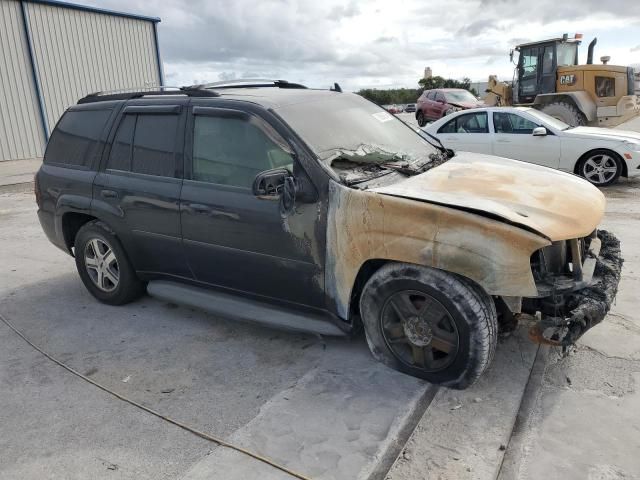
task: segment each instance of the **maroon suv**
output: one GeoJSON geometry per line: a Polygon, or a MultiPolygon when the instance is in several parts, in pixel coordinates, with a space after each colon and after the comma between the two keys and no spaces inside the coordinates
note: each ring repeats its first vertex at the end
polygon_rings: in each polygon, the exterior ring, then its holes
{"type": "Polygon", "coordinates": [[[473,94],[466,90],[454,88],[444,88],[440,89],[425,90],[419,98],[417,102],[416,118],[420,127],[424,126],[427,122],[436,120],[455,111],[484,106],[484,103],[476,98],[473,94]]]}

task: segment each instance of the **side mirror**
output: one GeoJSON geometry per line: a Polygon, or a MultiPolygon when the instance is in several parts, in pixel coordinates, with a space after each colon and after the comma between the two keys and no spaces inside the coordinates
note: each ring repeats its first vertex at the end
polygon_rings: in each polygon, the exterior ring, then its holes
{"type": "Polygon", "coordinates": [[[266,197],[279,197],[284,188],[286,179],[289,178],[294,179],[288,169],[280,168],[260,172],[255,178],[252,187],[252,191],[255,196],[266,197]]]}
{"type": "Polygon", "coordinates": [[[548,133],[546,128],[544,127],[537,127],[533,129],[532,134],[534,136],[546,136],[548,133]]]}

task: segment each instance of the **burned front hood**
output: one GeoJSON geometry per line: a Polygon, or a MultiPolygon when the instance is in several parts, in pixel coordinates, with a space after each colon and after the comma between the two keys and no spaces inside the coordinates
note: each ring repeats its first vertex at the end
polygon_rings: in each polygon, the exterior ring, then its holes
{"type": "Polygon", "coordinates": [[[587,236],[595,229],[603,217],[605,206],[605,197],[598,189],[579,177],[548,168],[503,158],[466,152],[458,152],[456,156],[447,162],[422,174],[407,178],[391,185],[370,189],[377,193],[412,199],[449,206],[503,219],[508,222],[537,232],[553,241],[587,236]]]}

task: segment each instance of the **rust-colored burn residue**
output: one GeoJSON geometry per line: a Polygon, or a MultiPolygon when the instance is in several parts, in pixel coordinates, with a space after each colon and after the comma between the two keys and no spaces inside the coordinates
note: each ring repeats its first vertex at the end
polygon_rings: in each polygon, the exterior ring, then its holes
{"type": "Polygon", "coordinates": [[[448,205],[485,212],[501,217],[510,222],[522,225],[539,232],[554,241],[587,236],[597,227],[604,213],[605,197],[598,189],[579,177],[539,166],[482,155],[461,152],[449,161],[425,174],[412,177],[388,186],[374,189],[376,192],[448,205]]]}
{"type": "Polygon", "coordinates": [[[340,316],[348,318],[350,294],[358,271],[367,260],[381,259],[425,265],[460,274],[475,281],[491,294],[513,296],[534,296],[537,292],[530,266],[530,256],[536,250],[550,244],[545,238],[518,227],[463,211],[365,190],[357,190],[332,182],[330,186],[330,208],[328,218],[326,270],[326,288],[340,316]]]}

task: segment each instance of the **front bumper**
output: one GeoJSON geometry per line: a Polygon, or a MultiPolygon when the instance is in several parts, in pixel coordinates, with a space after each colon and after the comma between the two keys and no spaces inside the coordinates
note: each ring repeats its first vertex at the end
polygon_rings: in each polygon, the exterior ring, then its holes
{"type": "MultiPolygon", "coordinates": [[[[602,230],[597,232],[597,237],[600,241],[600,248],[598,253],[588,256],[583,265],[584,270],[590,269],[588,262],[593,261],[593,273],[588,285],[580,289],[553,296],[553,301],[562,306],[555,314],[543,313],[540,321],[530,329],[529,334],[531,339],[537,342],[565,347],[575,343],[586,331],[599,323],[604,319],[616,297],[623,262],[619,241],[612,233],[602,230]]],[[[585,271],[587,275],[591,272],[585,271]]]]}

